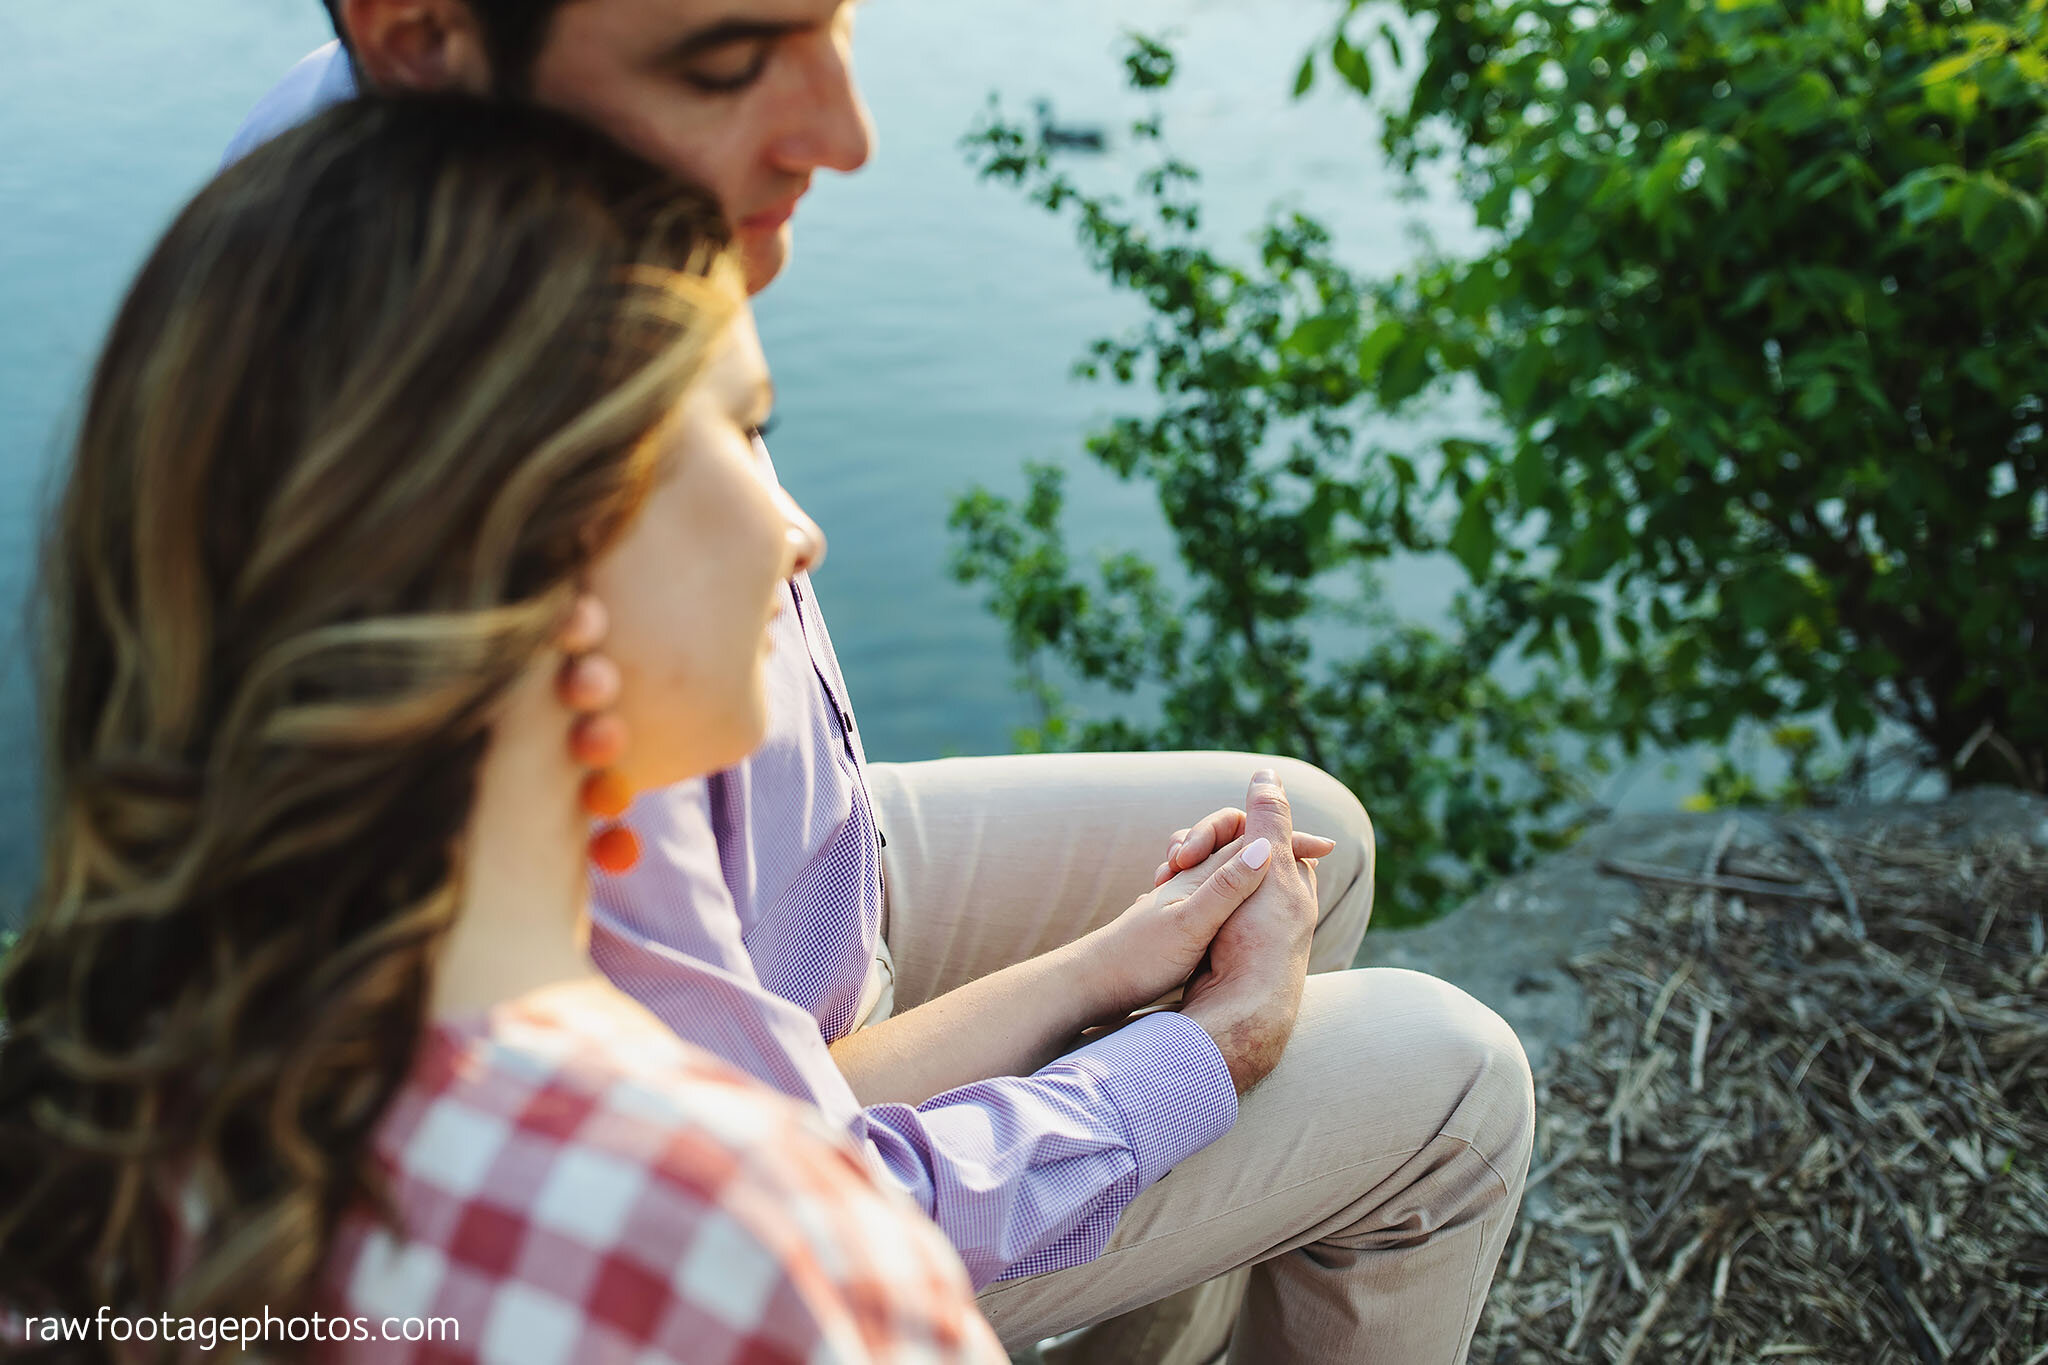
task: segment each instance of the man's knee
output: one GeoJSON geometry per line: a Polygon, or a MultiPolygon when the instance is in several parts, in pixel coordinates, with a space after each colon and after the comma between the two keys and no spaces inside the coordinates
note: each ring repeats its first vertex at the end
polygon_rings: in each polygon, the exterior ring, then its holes
{"type": "Polygon", "coordinates": [[[1439,1134],[1465,1143],[1484,1160],[1508,1196],[1519,1196],[1526,1177],[1535,1129],[1533,1079],[1526,1053],[1517,1035],[1500,1015],[1465,991],[1438,978],[1402,969],[1380,968],[1359,974],[1372,978],[1373,993],[1394,999],[1395,1012],[1381,1019],[1420,1041],[1411,1074],[1416,1082],[1415,1098],[1428,1097],[1416,1119],[1439,1134]]]}
{"type": "Polygon", "coordinates": [[[1466,1092],[1448,1118],[1443,1132],[1468,1142],[1486,1160],[1511,1197],[1519,1197],[1527,1176],[1535,1129],[1535,1106],[1532,1074],[1525,1050],[1515,1032],[1498,1013],[1456,987],[1445,987],[1458,998],[1447,1009],[1445,1048],[1454,1074],[1466,1077],[1466,1092]]]}

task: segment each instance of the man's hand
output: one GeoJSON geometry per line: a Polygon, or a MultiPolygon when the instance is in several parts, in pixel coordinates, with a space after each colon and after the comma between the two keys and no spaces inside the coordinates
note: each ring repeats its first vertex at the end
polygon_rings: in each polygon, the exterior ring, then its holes
{"type": "Polygon", "coordinates": [[[1267,840],[1273,852],[1260,885],[1214,935],[1206,963],[1190,983],[1181,1011],[1209,1032],[1223,1056],[1239,1094],[1245,1094],[1279,1062],[1298,1014],[1318,909],[1314,868],[1295,856],[1290,807],[1275,773],[1264,769],[1252,779],[1244,811],[1243,835],[1267,840]]]}
{"type": "MultiPolygon", "coordinates": [[[[1201,866],[1217,849],[1244,839],[1246,812],[1239,807],[1225,807],[1205,817],[1193,826],[1176,831],[1170,838],[1167,857],[1155,871],[1154,886],[1163,885],[1181,872],[1201,866]]],[[[1325,837],[1297,831],[1293,835],[1293,850],[1295,857],[1313,869],[1320,858],[1334,851],[1337,842],[1325,837]]]]}

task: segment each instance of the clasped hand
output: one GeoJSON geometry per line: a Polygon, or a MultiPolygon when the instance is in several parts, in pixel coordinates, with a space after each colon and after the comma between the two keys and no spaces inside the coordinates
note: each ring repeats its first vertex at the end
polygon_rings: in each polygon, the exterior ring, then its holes
{"type": "Polygon", "coordinates": [[[862,1104],[921,1103],[933,1096],[994,1075],[1027,1075],[1071,1047],[1075,1036],[1092,1025],[1115,1023],[1185,985],[1181,1013],[1210,1034],[1241,1095],[1275,1066],[1293,1028],[1318,912],[1315,859],[1335,850],[1331,840],[1293,832],[1286,796],[1274,774],[1262,771],[1252,779],[1244,809],[1225,808],[1175,835],[1154,886],[1114,920],[1079,939],[995,972],[838,1039],[831,1053],[862,1104]]]}
{"type": "Polygon", "coordinates": [[[1106,1013],[1125,1014],[1186,985],[1182,1011],[1212,1034],[1241,1094],[1273,1067],[1293,1027],[1317,916],[1316,860],[1336,848],[1328,838],[1294,832],[1285,792],[1272,772],[1262,771],[1252,779],[1244,808],[1224,808],[1174,835],[1153,887],[1114,921],[1089,936],[1087,957],[1097,966],[1106,1013]]]}

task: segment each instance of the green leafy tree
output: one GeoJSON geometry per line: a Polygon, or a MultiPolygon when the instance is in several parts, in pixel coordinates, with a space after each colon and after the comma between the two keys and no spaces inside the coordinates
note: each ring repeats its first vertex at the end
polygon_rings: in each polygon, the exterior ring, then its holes
{"type": "MultiPolygon", "coordinates": [[[[1083,373],[1153,390],[1157,405],[1094,434],[1089,453],[1119,475],[1153,483],[1189,587],[1181,594],[1131,555],[1077,572],[1061,538],[1059,476],[1040,467],[1022,504],[978,490],[956,507],[961,578],[986,584],[1046,713],[1027,745],[1229,745],[1296,752],[1336,772],[1367,799],[1389,847],[1382,894],[1391,920],[1424,917],[1565,834],[1604,745],[1722,743],[1740,725],[1798,738],[1792,762],[1802,794],[1818,785],[1812,718],[1853,740],[1888,718],[1915,741],[1919,761],[1959,778],[2048,786],[2048,684],[2041,663],[2048,566],[2042,391],[2048,387],[2048,0],[2005,3],[1463,0],[1456,7],[1402,0],[1423,34],[1410,54],[1381,7],[1350,0],[1332,36],[1301,67],[1298,92],[1329,70],[1362,93],[1406,56],[1409,94],[1388,116],[1386,150],[1407,168],[1448,160],[1488,237],[1480,251],[1384,281],[1360,280],[1336,263],[1326,232],[1298,216],[1268,226],[1250,262],[1227,261],[1202,239],[1196,170],[1167,151],[1157,115],[1132,131],[1159,151],[1132,204],[1082,190],[1023,128],[996,116],[969,138],[984,172],[1073,217],[1090,260],[1151,310],[1136,335],[1095,342],[1083,373]],[[1440,632],[1395,619],[1371,569],[1393,555],[1445,550],[1472,579],[1440,632]],[[1366,438],[1375,417],[1408,416],[1456,382],[1488,399],[1484,427],[1405,450],[1366,438]],[[1083,720],[1066,703],[1050,664],[1158,705],[1083,720]],[[1333,618],[1357,622],[1356,645],[1330,646],[1333,618]]],[[[1138,87],[1169,85],[1172,54],[1139,38],[1126,63],[1138,87]]],[[[1710,784],[1723,800],[1754,797],[1757,784],[1722,764],[1710,784]]]]}
{"type": "MultiPolygon", "coordinates": [[[[1629,0],[1567,5],[1544,0],[1399,1],[1427,23],[1406,105],[1391,111],[1385,147],[1403,165],[1451,161],[1491,243],[1472,259],[1438,262],[1397,285],[1385,345],[1360,358],[1389,407],[1404,402],[1418,380],[1476,380],[1509,434],[1444,451],[1460,513],[1449,544],[1478,582],[1533,582],[1532,647],[1559,657],[1570,647],[1628,740],[1721,741],[1740,723],[1824,714],[1842,736],[1866,735],[1885,716],[1915,739],[1920,760],[1961,780],[2048,785],[2048,485],[2042,424],[2048,373],[2048,4],[2041,0],[1629,0]]],[[[1394,52],[1378,8],[1352,0],[1332,40],[1302,68],[1304,87],[1324,64],[1363,93],[1394,52]]]]}
{"type": "MultiPolygon", "coordinates": [[[[1419,471],[1400,453],[1376,452],[1358,436],[1374,396],[1357,356],[1378,332],[1367,289],[1332,259],[1327,233],[1298,216],[1267,228],[1250,263],[1227,262],[1202,242],[1195,170],[1166,151],[1156,117],[1133,131],[1160,154],[1140,179],[1139,209],[1081,191],[1025,129],[996,117],[971,139],[987,175],[1022,185],[1046,208],[1074,214],[1093,263],[1147,303],[1153,318],[1136,336],[1096,342],[1081,372],[1125,384],[1146,381],[1159,399],[1152,412],[1120,418],[1089,440],[1090,454],[1124,478],[1146,477],[1156,487],[1187,587],[1169,591],[1156,567],[1129,553],[1106,558],[1088,574],[1072,564],[1060,527],[1063,485],[1056,467],[1035,466],[1021,503],[978,489],[956,505],[959,577],[985,585],[1044,711],[1043,724],[1019,737],[1025,747],[1231,747],[1298,754],[1333,772],[1365,798],[1392,857],[1381,862],[1380,919],[1395,923],[1429,917],[1560,836],[1586,796],[1578,771],[1549,744],[1559,724],[1584,723],[1582,708],[1546,680],[1512,691],[1497,679],[1495,661],[1520,624],[1513,595],[1460,601],[1450,630],[1436,632],[1397,619],[1382,599],[1372,566],[1398,552],[1434,548],[1419,471]],[[1067,701],[1052,665],[1116,692],[1156,698],[1156,706],[1085,719],[1067,701]],[[1344,625],[1364,641],[1353,651],[1315,647],[1344,625]]],[[[1140,88],[1164,88],[1174,73],[1169,52],[1138,39],[1127,65],[1140,88]]]]}

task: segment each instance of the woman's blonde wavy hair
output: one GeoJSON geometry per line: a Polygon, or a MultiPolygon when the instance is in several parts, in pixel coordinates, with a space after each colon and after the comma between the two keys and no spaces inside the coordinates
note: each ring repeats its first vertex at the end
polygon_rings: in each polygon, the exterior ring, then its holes
{"type": "Polygon", "coordinates": [[[462,835],[495,704],[564,624],[581,571],[630,521],[650,484],[658,430],[743,297],[718,210],[702,194],[563,118],[530,108],[414,97],[349,103],[257,151],[207,187],[173,224],[126,297],[97,368],[46,565],[47,847],[34,913],[0,984],[9,1031],[0,1048],[0,1310],[216,1315],[309,1307],[338,1215],[358,1201],[381,1203],[368,1143],[422,1036],[431,963],[455,905],[462,835]]]}

